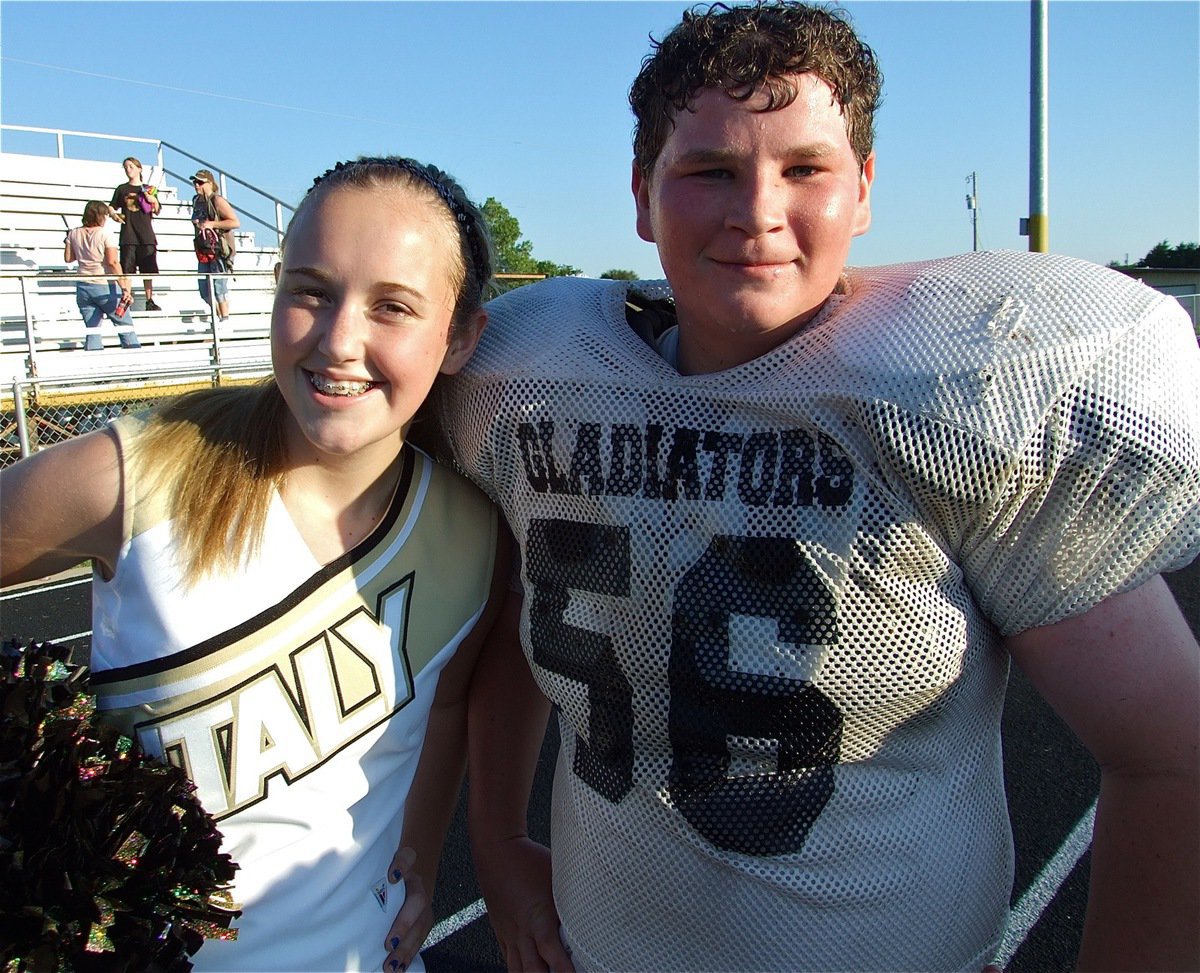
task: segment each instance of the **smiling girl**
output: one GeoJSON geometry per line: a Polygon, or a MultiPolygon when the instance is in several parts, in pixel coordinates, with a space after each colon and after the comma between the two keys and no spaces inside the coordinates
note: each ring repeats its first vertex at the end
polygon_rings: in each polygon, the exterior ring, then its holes
{"type": "Polygon", "coordinates": [[[423,969],[417,951],[432,923],[430,901],[446,828],[465,766],[465,691],[480,643],[497,610],[508,567],[507,536],[493,506],[472,486],[405,441],[407,430],[438,374],[458,371],[473,351],[487,318],[481,304],[492,271],[481,214],[447,174],[405,158],[380,158],[341,164],[318,178],[296,212],[284,243],[272,318],[273,380],[252,388],[205,390],[32,456],[2,474],[2,584],[39,577],[93,559],[92,684],[102,710],[154,754],[185,767],[224,835],[224,848],[240,866],[233,891],[242,913],[235,942],[207,942],[193,958],[198,971],[423,969]]]}

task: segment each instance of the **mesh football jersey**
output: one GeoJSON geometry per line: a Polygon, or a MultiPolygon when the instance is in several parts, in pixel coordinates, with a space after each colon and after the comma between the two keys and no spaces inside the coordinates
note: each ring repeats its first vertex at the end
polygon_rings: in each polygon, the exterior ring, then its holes
{"type": "Polygon", "coordinates": [[[556,900],[577,969],[978,969],[995,954],[1006,920],[1014,860],[1002,778],[999,723],[1008,671],[1001,637],[1063,618],[1193,557],[1200,545],[1200,386],[1196,337],[1177,303],[1115,272],[1064,258],[996,252],[849,272],[849,284],[801,332],[762,358],[719,373],[681,376],[636,335],[625,319],[629,292],[667,298],[666,285],[562,278],[519,289],[492,303],[487,333],[467,369],[448,385],[442,405],[458,462],[499,503],[520,543],[525,604],[521,634],[537,680],[560,712],[562,740],[554,790],[552,841],[556,900]]]}
{"type": "Polygon", "coordinates": [[[193,959],[197,971],[381,970],[385,957],[384,940],[405,896],[404,885],[387,883],[386,874],[402,832],[404,806],[415,772],[439,675],[482,612],[491,588],[498,524],[496,508],[466,480],[407,447],[400,482],[383,522],[360,545],[323,567],[303,543],[279,497],[274,496],[261,549],[232,574],[208,576],[187,588],[162,503],[141,493],[136,461],[127,447],[138,420],[124,419],[114,424],[123,446],[127,538],[111,582],[94,579],[93,685],[101,708],[148,750],[184,767],[223,834],[223,847],[238,865],[232,894],[242,909],[236,942],[206,941],[193,959]]]}

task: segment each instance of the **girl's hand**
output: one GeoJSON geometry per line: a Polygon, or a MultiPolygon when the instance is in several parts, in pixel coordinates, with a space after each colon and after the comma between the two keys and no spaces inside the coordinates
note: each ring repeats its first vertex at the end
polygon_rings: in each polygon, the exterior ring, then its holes
{"type": "Polygon", "coordinates": [[[403,973],[417,954],[433,926],[432,897],[426,890],[423,877],[415,870],[416,854],[411,848],[403,847],[396,854],[389,869],[388,880],[393,884],[403,881],[405,885],[406,897],[401,909],[392,925],[384,945],[388,952],[382,967],[384,973],[403,973]]]}

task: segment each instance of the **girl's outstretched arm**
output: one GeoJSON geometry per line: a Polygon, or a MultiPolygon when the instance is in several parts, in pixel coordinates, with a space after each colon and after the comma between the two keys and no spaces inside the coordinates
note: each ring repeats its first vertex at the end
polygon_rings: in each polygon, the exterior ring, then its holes
{"type": "Polygon", "coordinates": [[[121,474],[119,448],[113,432],[98,430],[53,446],[20,461],[0,473],[0,586],[41,578],[72,567],[91,558],[106,576],[110,576],[122,542],[121,474]]]}

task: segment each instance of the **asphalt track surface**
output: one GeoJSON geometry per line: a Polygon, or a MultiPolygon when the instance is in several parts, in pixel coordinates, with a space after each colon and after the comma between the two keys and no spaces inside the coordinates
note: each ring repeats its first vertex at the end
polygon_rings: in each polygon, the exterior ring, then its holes
{"type": "MultiPolygon", "coordinates": [[[[1072,969],[1079,944],[1088,877],[1091,816],[1098,787],[1098,771],[1087,753],[1037,695],[1017,669],[1013,669],[1004,716],[1005,773],[1017,855],[1010,927],[1000,958],[1011,973],[1055,973],[1072,969]]],[[[505,967],[486,918],[470,862],[464,823],[464,806],[461,800],[447,843],[433,909],[437,923],[423,952],[428,970],[455,973],[503,971],[505,967]]],[[[55,578],[39,585],[0,592],[0,638],[66,640],[76,658],[85,659],[90,640],[90,583],[87,574],[55,578]]],[[[531,804],[530,829],[535,838],[548,842],[548,802],[557,737],[552,727],[544,748],[531,804]]],[[[1200,634],[1200,559],[1167,579],[1194,632],[1200,634]]]]}

